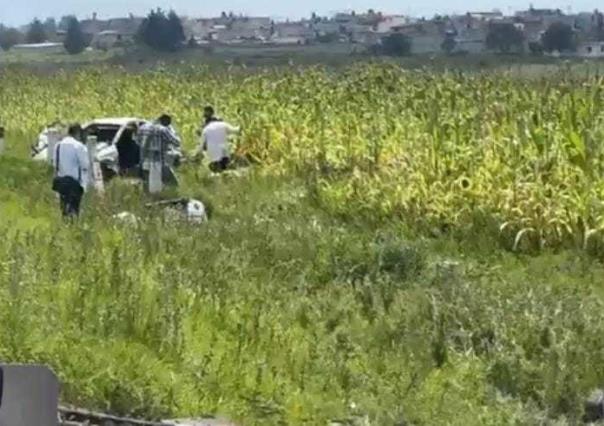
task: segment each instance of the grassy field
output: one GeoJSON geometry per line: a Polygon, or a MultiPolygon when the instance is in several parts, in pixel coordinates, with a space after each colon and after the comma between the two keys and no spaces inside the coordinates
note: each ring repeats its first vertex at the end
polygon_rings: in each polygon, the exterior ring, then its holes
{"type": "Polygon", "coordinates": [[[197,65],[139,73],[110,68],[47,75],[8,72],[0,76],[0,101],[9,150],[0,162],[0,283],[0,359],[49,363],[62,378],[64,402],[157,418],[220,412],[245,425],[290,424],[324,425],[335,419],[370,425],[572,425],[580,422],[585,396],[604,381],[603,241],[600,231],[603,215],[602,82],[596,74],[557,72],[534,81],[510,73],[474,74],[405,71],[385,63],[330,70],[319,68],[244,70],[233,68],[219,75],[197,65]],[[181,194],[201,199],[212,209],[211,223],[199,228],[164,220],[161,213],[144,208],[145,196],[135,187],[114,180],[105,197],[87,196],[81,221],[71,227],[61,223],[47,167],[27,160],[28,145],[43,124],[56,118],[84,120],[92,117],[120,115],[156,116],[163,109],[171,111],[191,150],[201,106],[214,102],[223,116],[245,128],[234,149],[256,164],[242,176],[211,177],[202,165],[183,166],[181,194]],[[112,221],[111,216],[125,209],[141,216],[142,224],[134,227],[112,221]]]}
{"type": "MultiPolygon", "coordinates": [[[[257,69],[273,67],[320,65],[341,68],[355,64],[393,62],[382,57],[371,55],[363,45],[344,43],[293,45],[261,45],[253,44],[201,46],[197,48],[186,48],[180,51],[171,53],[162,53],[139,46],[128,46],[124,48],[115,48],[105,51],[95,50],[76,55],[70,55],[60,47],[49,51],[40,51],[12,50],[8,52],[0,52],[0,69],[7,68],[26,69],[51,73],[63,70],[76,70],[84,65],[106,65],[123,67],[133,72],[148,71],[163,67],[202,66],[211,67],[218,72],[226,66],[257,69]]],[[[540,78],[545,76],[559,74],[562,69],[578,75],[602,74],[604,70],[604,61],[595,59],[585,60],[577,58],[560,59],[527,55],[506,55],[485,53],[478,55],[463,55],[423,54],[400,58],[395,61],[402,67],[410,70],[427,69],[434,71],[453,70],[467,72],[480,72],[489,71],[504,72],[525,78],[540,78]]]]}
{"type": "Polygon", "coordinates": [[[21,65],[45,65],[64,66],[69,64],[88,63],[94,63],[103,62],[120,55],[123,54],[123,50],[117,49],[105,52],[96,50],[84,52],[78,55],[70,55],[62,49],[52,49],[47,51],[33,50],[13,50],[6,52],[4,51],[0,52],[0,66],[21,65]]]}

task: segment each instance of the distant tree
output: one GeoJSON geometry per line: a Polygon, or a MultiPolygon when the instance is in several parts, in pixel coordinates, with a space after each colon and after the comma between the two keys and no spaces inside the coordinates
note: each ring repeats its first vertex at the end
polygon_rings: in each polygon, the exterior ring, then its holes
{"type": "Polygon", "coordinates": [[[543,49],[548,52],[557,51],[561,52],[566,51],[574,51],[576,48],[575,34],[571,26],[560,22],[555,22],[549,26],[543,36],[543,49]]]}
{"type": "Polygon", "coordinates": [[[23,35],[17,30],[13,28],[7,28],[3,26],[0,26],[0,48],[5,51],[9,50],[14,46],[22,41],[23,35]]]}
{"type": "Polygon", "coordinates": [[[48,17],[44,22],[44,28],[45,32],[48,37],[52,37],[56,35],[58,27],[55,19],[51,17],[48,17]]]}
{"type": "Polygon", "coordinates": [[[66,32],[72,19],[76,18],[75,15],[66,15],[62,17],[61,18],[58,25],[58,29],[66,32]]]}
{"type": "Polygon", "coordinates": [[[68,26],[66,37],[64,42],[64,46],[67,52],[73,55],[82,53],[88,46],[88,41],[86,35],[82,32],[81,26],[79,22],[76,18],[72,18],[68,26]]]}
{"type": "Polygon", "coordinates": [[[167,25],[168,27],[168,36],[170,40],[174,46],[178,47],[182,46],[185,42],[186,38],[184,30],[181,19],[177,15],[174,10],[171,10],[168,15],[168,21],[167,25]]]}
{"type": "Polygon", "coordinates": [[[452,34],[447,34],[442,44],[441,43],[441,48],[445,53],[449,55],[452,54],[457,46],[457,42],[455,38],[452,34]]]}
{"type": "Polygon", "coordinates": [[[42,43],[47,41],[47,37],[43,23],[38,19],[34,19],[30,26],[26,36],[26,42],[30,44],[35,44],[42,43]]]}
{"type": "Polygon", "coordinates": [[[595,35],[598,41],[604,41],[604,14],[602,14],[597,8],[594,12],[592,19],[593,19],[595,26],[595,35]]]}
{"type": "Polygon", "coordinates": [[[522,49],[525,38],[523,32],[511,23],[506,23],[502,24],[490,25],[486,40],[487,47],[492,50],[497,50],[503,53],[508,53],[514,50],[518,50],[522,49]]]}
{"type": "Polygon", "coordinates": [[[411,49],[412,45],[411,40],[408,36],[400,33],[394,33],[387,36],[382,39],[382,43],[380,51],[385,55],[390,56],[395,56],[399,57],[411,55],[411,49]]]}
{"type": "Polygon", "coordinates": [[[160,8],[149,13],[140,26],[137,37],[140,42],[156,50],[165,51],[175,51],[182,47],[186,39],[180,18],[172,10],[167,17],[160,8]]]}
{"type": "Polygon", "coordinates": [[[165,50],[166,45],[165,41],[167,37],[165,33],[167,19],[164,13],[161,9],[157,9],[150,12],[148,16],[143,21],[139,29],[138,38],[141,43],[158,50],[165,50]]]}

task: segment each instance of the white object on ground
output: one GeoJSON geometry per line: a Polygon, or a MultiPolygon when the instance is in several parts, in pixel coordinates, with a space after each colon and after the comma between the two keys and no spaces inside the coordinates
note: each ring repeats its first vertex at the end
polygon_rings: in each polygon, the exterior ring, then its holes
{"type": "Polygon", "coordinates": [[[113,216],[113,218],[119,221],[129,225],[137,225],[139,220],[137,216],[132,213],[125,211],[124,211],[113,216]]]}
{"type": "Polygon", "coordinates": [[[201,201],[195,200],[189,200],[186,209],[187,219],[194,223],[203,223],[208,221],[206,210],[204,205],[201,201]]]}

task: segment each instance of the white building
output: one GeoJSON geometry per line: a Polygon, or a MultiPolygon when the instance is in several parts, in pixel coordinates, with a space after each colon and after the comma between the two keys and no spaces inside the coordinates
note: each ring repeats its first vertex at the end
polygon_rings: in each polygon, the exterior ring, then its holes
{"type": "Polygon", "coordinates": [[[604,42],[593,41],[595,42],[587,42],[580,44],[576,52],[576,56],[584,58],[604,58],[604,42]]]}
{"type": "Polygon", "coordinates": [[[384,16],[381,21],[377,23],[376,30],[377,33],[385,34],[391,32],[393,28],[402,26],[406,25],[410,23],[409,18],[405,16],[384,16]]]}
{"type": "Polygon", "coordinates": [[[122,37],[119,32],[110,30],[102,31],[95,35],[92,42],[92,46],[98,49],[109,49],[113,47],[121,41],[122,37]]]}
{"type": "Polygon", "coordinates": [[[277,23],[274,27],[274,33],[271,38],[271,42],[279,44],[304,44],[313,39],[314,37],[314,31],[307,25],[300,23],[277,23]]]}

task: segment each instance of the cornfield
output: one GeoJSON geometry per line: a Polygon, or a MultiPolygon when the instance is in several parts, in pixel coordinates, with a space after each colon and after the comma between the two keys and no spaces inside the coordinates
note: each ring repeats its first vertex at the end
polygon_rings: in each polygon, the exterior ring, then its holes
{"type": "Polygon", "coordinates": [[[602,121],[603,81],[599,76],[558,76],[528,81],[493,75],[433,74],[403,71],[393,66],[356,66],[342,73],[313,69],[279,71],[214,73],[199,68],[134,75],[118,71],[90,71],[46,77],[12,74],[2,76],[0,101],[3,106],[2,118],[9,131],[34,136],[41,126],[55,119],[80,120],[102,116],[155,116],[163,110],[173,113],[191,149],[200,120],[200,110],[204,104],[216,104],[225,117],[243,126],[245,133],[237,145],[238,154],[250,157],[278,173],[304,172],[326,208],[339,214],[360,215],[381,219],[398,218],[414,229],[432,230],[436,229],[468,234],[484,230],[500,237],[510,248],[583,247],[598,246],[604,229],[602,121]]]}
{"type": "Polygon", "coordinates": [[[604,271],[598,261],[604,246],[604,80],[598,75],[557,74],[529,80],[501,73],[406,71],[389,64],[366,64],[343,68],[216,69],[183,66],[137,73],[115,68],[88,69],[46,75],[10,70],[0,75],[0,123],[6,128],[8,152],[0,160],[0,290],[0,360],[49,363],[62,377],[64,401],[93,409],[158,418],[220,412],[244,424],[325,424],[340,418],[343,424],[394,425],[576,424],[582,417],[582,399],[604,380],[604,316],[599,289],[604,271]],[[214,213],[208,225],[200,228],[166,221],[144,207],[144,195],[137,189],[114,180],[104,197],[86,196],[83,218],[75,225],[62,225],[50,186],[50,170],[27,159],[29,146],[43,126],[58,119],[67,122],[114,116],[154,117],[165,111],[171,113],[189,151],[194,150],[201,111],[205,104],[213,104],[221,116],[244,129],[234,143],[235,153],[253,163],[249,176],[212,178],[202,165],[183,165],[181,193],[204,200],[214,213]],[[145,219],[137,226],[115,223],[111,216],[126,209],[145,219]]]}

